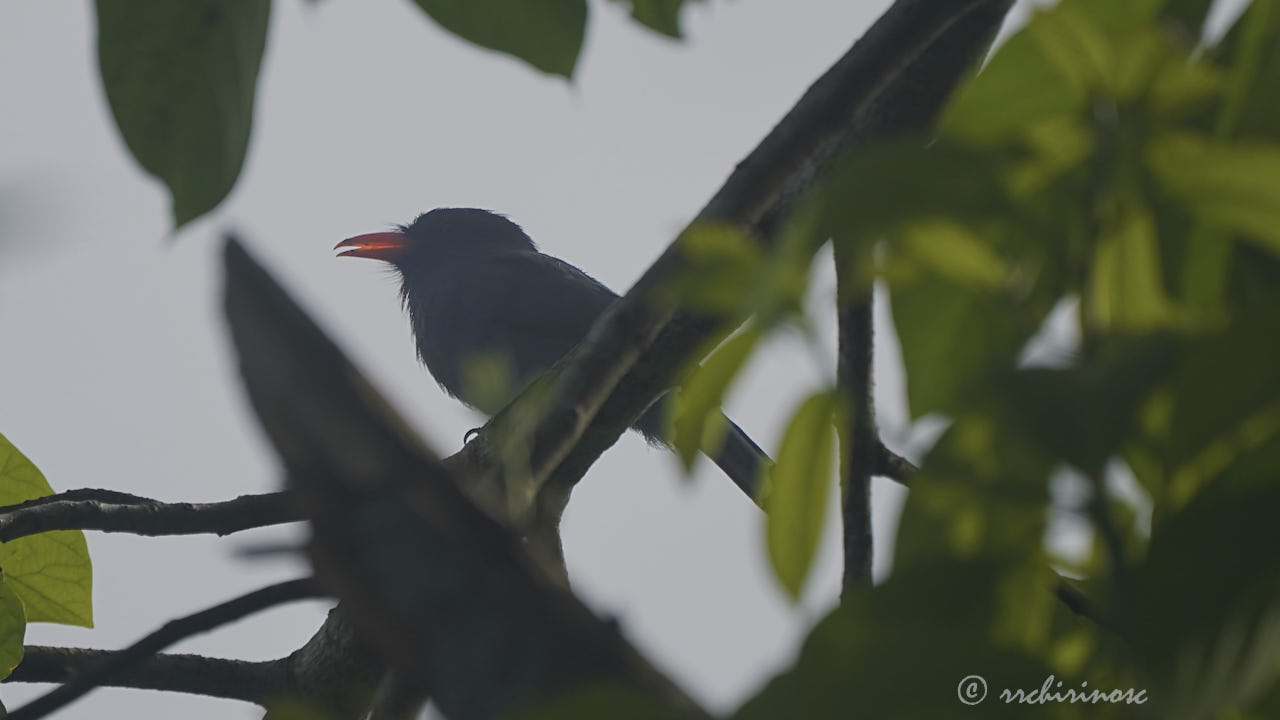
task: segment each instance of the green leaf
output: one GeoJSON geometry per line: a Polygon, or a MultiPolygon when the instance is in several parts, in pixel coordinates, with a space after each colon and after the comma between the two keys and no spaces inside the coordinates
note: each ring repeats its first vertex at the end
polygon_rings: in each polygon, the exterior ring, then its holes
{"type": "MultiPolygon", "coordinates": [[[[960,88],[942,115],[938,129],[942,136],[978,146],[999,145],[1018,140],[1036,124],[1082,114],[1088,97],[1085,84],[1077,80],[1073,62],[1059,63],[1049,47],[1060,45],[1052,39],[1071,33],[1061,27],[1063,14],[1059,12],[1039,12],[1026,28],[1009,39],[977,76],[960,88]]],[[[1081,57],[1068,52],[1065,58],[1081,57]]]]}
{"type": "Polygon", "coordinates": [[[1280,115],[1280,0],[1254,0],[1228,39],[1234,41],[1233,71],[1226,100],[1216,128],[1217,134],[1221,137],[1280,139],[1280,122],[1275,121],[1280,115]]]}
{"type": "Polygon", "coordinates": [[[614,0],[631,6],[631,14],[634,20],[658,32],[673,38],[681,38],[680,19],[681,10],[686,0],[614,0]]]}
{"type": "Polygon", "coordinates": [[[144,169],[164,182],[171,192],[174,223],[179,227],[214,208],[227,196],[240,174],[250,136],[256,87],[268,22],[270,0],[98,0],[98,58],[103,84],[115,121],[133,156],[144,169]]]}
{"type": "Polygon", "coordinates": [[[4,574],[0,570],[0,680],[7,678],[23,657],[23,644],[27,619],[22,601],[12,587],[5,581],[4,574]]]}
{"type": "Polygon", "coordinates": [[[461,375],[462,385],[466,392],[465,397],[473,399],[470,404],[486,413],[495,414],[501,410],[521,387],[517,382],[516,374],[509,356],[501,352],[480,352],[464,358],[461,375]]]}
{"type": "Polygon", "coordinates": [[[569,691],[545,703],[538,703],[534,707],[521,710],[507,716],[508,720],[599,720],[605,718],[612,720],[650,720],[671,716],[672,707],[661,702],[651,694],[618,684],[601,683],[569,691]]]}
{"type": "MultiPolygon", "coordinates": [[[[882,585],[844,594],[842,605],[817,624],[806,639],[794,666],[780,673],[731,717],[735,720],[773,720],[777,718],[802,718],[806,720],[846,720],[850,718],[1007,718],[1021,720],[1065,717],[1057,704],[1004,703],[998,696],[1004,688],[1038,689],[1050,673],[1043,661],[1002,640],[1008,612],[1022,612],[1012,604],[1037,594],[1036,605],[1053,602],[1048,583],[1039,582],[1025,592],[1009,592],[1010,584],[1026,584],[1026,567],[976,562],[937,564],[894,574],[882,585]],[[983,697],[975,686],[962,683],[980,675],[987,689],[983,697]],[[964,696],[973,706],[961,703],[964,696]]],[[[1095,675],[1088,678],[1091,686],[1112,684],[1095,675]]]]}
{"type": "Polygon", "coordinates": [[[835,391],[823,391],[810,396],[798,408],[785,431],[777,459],[762,499],[767,515],[767,547],[776,576],[793,599],[798,599],[816,551],[824,522],[831,479],[833,436],[833,416],[839,399],[835,391]]]}
{"type": "Polygon", "coordinates": [[[1176,505],[1186,501],[1210,481],[1232,471],[1233,466],[1266,466],[1266,462],[1248,462],[1251,456],[1265,459],[1267,446],[1280,447],[1280,372],[1280,317],[1266,300],[1239,315],[1226,330],[1199,338],[1181,355],[1169,419],[1166,457],[1172,469],[1171,494],[1176,505]]]}
{"type": "Polygon", "coordinates": [[[830,178],[810,202],[814,205],[799,215],[812,225],[808,231],[835,238],[837,242],[872,242],[906,224],[937,217],[978,221],[1007,217],[1010,209],[999,159],[994,153],[974,150],[957,144],[940,142],[926,147],[926,139],[912,137],[894,139],[855,148],[840,159],[830,178]]]}
{"type": "Polygon", "coordinates": [[[1144,335],[1143,339],[1116,343],[1114,347],[1100,348],[1089,355],[1081,366],[1063,369],[1025,368],[1014,373],[1007,384],[1007,393],[1015,414],[1012,419],[1056,462],[1068,462],[1090,476],[1102,473],[1106,461],[1139,436],[1139,411],[1160,383],[1169,375],[1179,347],[1167,338],[1144,335]]]}
{"type": "Polygon", "coordinates": [[[1204,136],[1171,133],[1152,140],[1146,154],[1147,166],[1162,190],[1176,202],[1181,203],[1211,227],[1232,231],[1280,257],[1280,144],[1260,142],[1214,143],[1204,136]]]}
{"type": "MultiPolygon", "coordinates": [[[[24,603],[27,620],[33,622],[51,622],[88,627],[92,627],[92,567],[83,533],[77,530],[47,532],[18,539],[0,545],[0,565],[5,575],[5,581],[24,603]]],[[[52,494],[52,489],[38,469],[2,435],[0,435],[0,505],[9,505],[52,494]]]]}
{"type": "Polygon", "coordinates": [[[1160,690],[1167,708],[1160,715],[1171,719],[1215,717],[1224,708],[1244,703],[1275,683],[1280,644],[1280,564],[1275,563],[1274,550],[1280,546],[1280,524],[1275,521],[1276,508],[1280,506],[1280,486],[1276,482],[1273,472],[1235,482],[1217,482],[1154,530],[1147,559],[1137,570],[1132,631],[1126,633],[1160,690]]]}
{"type": "Polygon", "coordinates": [[[766,329],[799,315],[807,283],[808,269],[820,243],[811,243],[806,236],[790,233],[767,251],[740,229],[726,224],[714,222],[698,222],[681,234],[677,244],[682,258],[681,268],[658,289],[662,301],[679,305],[686,310],[723,320],[729,326],[737,326],[751,316],[766,329]]]}
{"type": "Polygon", "coordinates": [[[1162,12],[1163,17],[1182,26],[1189,39],[1194,42],[1199,40],[1206,17],[1213,3],[1213,0],[1167,0],[1162,12]]]}
{"type": "Polygon", "coordinates": [[[753,291],[752,282],[761,275],[766,259],[758,244],[752,242],[740,229],[721,223],[699,222],[682,233],[678,241],[684,262],[684,269],[673,277],[664,289],[671,301],[702,313],[718,315],[735,315],[742,312],[747,304],[746,299],[753,291]]]}
{"type": "Polygon", "coordinates": [[[931,275],[923,275],[909,282],[897,278],[892,282],[890,304],[896,330],[901,344],[911,416],[916,419],[930,412],[953,412],[982,394],[988,383],[1012,367],[1022,344],[1036,329],[1022,318],[1023,314],[1005,294],[964,288],[931,275]]]}
{"type": "Polygon", "coordinates": [[[719,447],[725,429],[724,418],[718,411],[728,386],[736,376],[763,334],[759,325],[754,323],[727,340],[704,361],[688,378],[678,394],[672,430],[672,441],[686,470],[690,469],[700,450],[706,447],[719,447]]]}
{"type": "Polygon", "coordinates": [[[1048,499],[1048,479],[1056,461],[1046,455],[1025,431],[1024,424],[1004,411],[973,409],[958,416],[921,463],[920,471],[911,477],[912,489],[903,510],[894,544],[893,571],[930,567],[940,562],[986,558],[1020,562],[1040,560],[1048,499]]]}
{"type": "Polygon", "coordinates": [[[583,43],[587,14],[586,0],[543,0],[536,2],[521,0],[414,0],[428,15],[448,31],[479,46],[511,55],[544,72],[568,77],[572,75],[583,43]]]}
{"type": "Polygon", "coordinates": [[[1104,225],[1094,257],[1088,300],[1089,321],[1099,327],[1125,331],[1144,331],[1173,326],[1176,319],[1175,306],[1163,287],[1160,249],[1154,219],[1149,209],[1134,202],[1121,204],[1112,220],[1104,225]]]}
{"type": "Polygon", "coordinates": [[[1166,35],[1159,30],[1150,29],[1143,35],[1154,39],[1157,57],[1152,60],[1155,67],[1147,69],[1150,74],[1138,78],[1136,92],[1144,97],[1149,117],[1159,123],[1179,121],[1208,106],[1222,95],[1229,76],[1217,66],[1200,58],[1189,58],[1181,49],[1171,45],[1166,35]]]}
{"type": "Polygon", "coordinates": [[[988,244],[960,223],[943,220],[924,220],[906,225],[898,231],[898,240],[894,247],[895,259],[914,265],[934,275],[966,288],[987,289],[1000,288],[1010,272],[1005,262],[988,244]]]}

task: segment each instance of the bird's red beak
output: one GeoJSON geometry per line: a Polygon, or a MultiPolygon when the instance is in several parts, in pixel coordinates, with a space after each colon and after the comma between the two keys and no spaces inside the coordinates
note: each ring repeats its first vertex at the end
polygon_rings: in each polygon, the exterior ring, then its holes
{"type": "Polygon", "coordinates": [[[361,235],[349,238],[337,244],[334,249],[344,249],[338,257],[358,257],[371,258],[390,262],[394,262],[402,256],[407,246],[407,237],[401,232],[380,232],[361,235]]]}

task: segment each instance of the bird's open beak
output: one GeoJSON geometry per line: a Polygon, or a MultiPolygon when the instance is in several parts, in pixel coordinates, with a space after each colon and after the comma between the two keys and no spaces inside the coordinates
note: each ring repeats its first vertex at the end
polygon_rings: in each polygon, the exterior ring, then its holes
{"type": "Polygon", "coordinates": [[[346,239],[336,245],[334,250],[343,249],[338,257],[358,257],[371,258],[390,262],[394,262],[402,256],[407,246],[407,238],[402,232],[382,232],[361,235],[346,239]]]}

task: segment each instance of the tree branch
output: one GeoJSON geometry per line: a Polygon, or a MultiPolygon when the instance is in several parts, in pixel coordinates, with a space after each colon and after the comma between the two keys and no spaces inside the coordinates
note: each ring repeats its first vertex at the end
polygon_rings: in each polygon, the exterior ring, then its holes
{"type": "MultiPolygon", "coordinates": [[[[840,149],[879,136],[899,125],[930,122],[960,76],[986,48],[1012,2],[1008,0],[898,0],[850,50],[825,73],[734,172],[697,218],[737,224],[768,245],[794,204],[814,185],[840,149]]],[[[654,306],[650,292],[684,265],[679,245],[673,244],[618,303],[599,319],[588,338],[564,360],[553,409],[533,432],[533,446],[543,448],[540,460],[555,465],[555,481],[541,487],[548,513],[562,506],[567,490],[656,398],[675,384],[699,347],[730,330],[720,319],[673,314],[674,308],[654,306]],[[574,422],[558,421],[567,413],[574,422]]]]}
{"type": "Polygon", "coordinates": [[[911,476],[919,470],[913,463],[891,451],[881,443],[876,450],[873,475],[889,478],[909,487],[911,476]]]}
{"type": "MultiPolygon", "coordinates": [[[[835,255],[838,287],[839,381],[849,407],[841,437],[844,554],[843,593],[871,582],[873,547],[870,498],[870,477],[880,474],[903,479],[914,467],[884,447],[876,425],[873,385],[873,261],[866,238],[837,238],[835,255]]],[[[871,111],[861,114],[845,152],[851,154],[870,141],[894,134],[928,132],[956,85],[987,49],[1011,3],[970,3],[953,17],[947,32],[936,34],[930,52],[916,57],[913,83],[899,82],[887,87],[876,97],[871,111]]],[[[903,8],[904,16],[913,11],[903,8]]]]}
{"type": "Polygon", "coordinates": [[[355,626],[396,672],[407,697],[428,690],[445,714],[458,720],[495,717],[580,687],[611,682],[658,701],[670,718],[705,718],[705,713],[623,639],[615,626],[597,618],[527,552],[522,542],[466,495],[453,477],[314,323],[233,239],[226,242],[226,313],[252,406],[281,457],[298,498],[312,522],[311,558],[319,580],[341,598],[355,626]]]}
{"type": "MultiPolygon", "coordinates": [[[[60,687],[10,712],[7,717],[11,720],[33,720],[47,716],[95,688],[107,683],[127,672],[137,672],[140,664],[167,646],[191,636],[205,632],[270,607],[289,601],[322,596],[312,578],[302,578],[268,586],[188,616],[169,621],[158,630],[144,637],[126,649],[97,657],[98,662],[86,662],[60,687]]],[[[169,660],[167,666],[171,670],[182,665],[181,661],[169,660]]],[[[55,651],[46,648],[45,658],[55,651]]],[[[189,673],[179,676],[190,681],[189,673]]]]}
{"type": "MultiPolygon", "coordinates": [[[[101,687],[117,687],[177,692],[238,700],[260,704],[268,697],[288,692],[289,684],[283,660],[256,662],[208,657],[189,654],[157,654],[140,661],[128,668],[120,668],[114,675],[96,684],[101,687]]],[[[112,663],[121,651],[37,646],[25,646],[22,662],[4,682],[45,683],[67,683],[102,665],[112,663]]]]}
{"type": "Polygon", "coordinates": [[[847,405],[841,424],[841,471],[842,479],[844,564],[842,594],[850,593],[858,586],[869,585],[871,581],[873,546],[870,498],[870,482],[875,470],[879,440],[875,417],[872,371],[873,343],[873,298],[870,288],[856,289],[855,280],[848,277],[850,263],[841,261],[843,253],[837,251],[838,301],[838,383],[847,405]]]}
{"type": "Polygon", "coordinates": [[[79,489],[0,508],[0,542],[7,542],[22,537],[48,531],[73,529],[128,533],[145,536],[211,534],[223,535],[259,527],[302,520],[302,516],[285,492],[241,496],[229,501],[209,503],[168,503],[109,490],[79,489]]]}

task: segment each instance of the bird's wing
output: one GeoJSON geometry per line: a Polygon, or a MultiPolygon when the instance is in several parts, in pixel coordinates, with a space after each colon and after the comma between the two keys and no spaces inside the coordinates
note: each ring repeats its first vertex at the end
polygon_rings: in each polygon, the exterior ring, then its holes
{"type": "Polygon", "coordinates": [[[494,412],[529,381],[556,362],[584,337],[596,319],[618,296],[609,289],[571,265],[545,254],[523,252],[500,255],[470,264],[457,272],[442,274],[432,290],[431,312],[415,319],[419,351],[435,378],[452,394],[483,411],[494,412]],[[496,368],[505,371],[507,388],[497,393],[475,388],[476,378],[496,368]],[[473,362],[471,374],[456,361],[473,362]]]}

